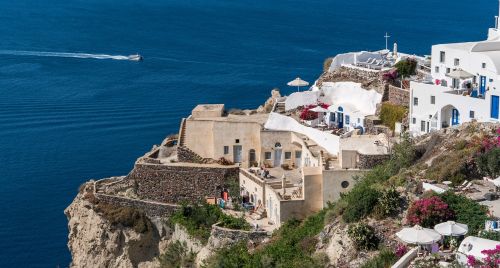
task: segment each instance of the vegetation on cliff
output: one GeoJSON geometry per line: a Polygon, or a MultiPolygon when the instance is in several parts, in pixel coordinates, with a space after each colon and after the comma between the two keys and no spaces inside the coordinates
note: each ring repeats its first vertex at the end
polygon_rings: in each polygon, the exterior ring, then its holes
{"type": "Polygon", "coordinates": [[[195,262],[196,254],[191,251],[188,251],[187,244],[176,241],[169,244],[163,254],[159,256],[158,260],[161,268],[180,268],[178,267],[187,268],[196,267],[195,262]]]}
{"type": "Polygon", "coordinates": [[[392,130],[394,131],[396,121],[397,122],[402,122],[402,121],[405,117],[407,113],[407,109],[403,106],[399,105],[395,105],[387,102],[383,102],[381,108],[380,115],[380,119],[384,125],[388,127],[392,130]]]}
{"type": "Polygon", "coordinates": [[[325,220],[325,214],[328,208],[316,214],[309,217],[303,221],[291,220],[282,225],[282,227],[273,234],[272,242],[262,248],[258,248],[252,253],[248,252],[247,245],[243,242],[231,247],[223,249],[206,261],[205,267],[209,268],[222,267],[300,267],[324,267],[328,260],[322,254],[314,255],[315,247],[318,240],[316,236],[324,227],[325,220]]]}
{"type": "Polygon", "coordinates": [[[183,204],[180,209],[175,212],[170,218],[170,222],[173,224],[179,224],[186,228],[188,234],[198,239],[204,243],[207,242],[211,232],[212,225],[220,222],[220,226],[232,229],[245,230],[250,230],[250,225],[242,218],[237,218],[223,213],[219,207],[205,203],[201,204],[196,203],[191,205],[183,204]]]}

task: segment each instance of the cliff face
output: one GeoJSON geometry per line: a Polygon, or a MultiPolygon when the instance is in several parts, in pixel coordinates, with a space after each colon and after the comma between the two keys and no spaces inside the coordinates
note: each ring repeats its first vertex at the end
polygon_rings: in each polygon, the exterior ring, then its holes
{"type": "MultiPolygon", "coordinates": [[[[145,232],[141,233],[136,232],[133,228],[128,228],[120,226],[114,226],[106,219],[96,211],[95,205],[85,198],[85,190],[82,190],[77,196],[68,208],[64,211],[68,219],[69,239],[68,244],[72,257],[71,267],[159,267],[159,263],[156,258],[167,242],[170,235],[167,228],[159,221],[152,221],[152,228],[145,232]]],[[[83,187],[89,187],[88,184],[83,187]]]]}

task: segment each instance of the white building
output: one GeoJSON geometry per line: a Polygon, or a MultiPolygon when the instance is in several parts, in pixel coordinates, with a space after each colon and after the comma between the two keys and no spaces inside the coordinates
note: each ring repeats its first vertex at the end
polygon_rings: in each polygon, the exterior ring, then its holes
{"type": "Polygon", "coordinates": [[[410,112],[410,131],[414,136],[476,120],[480,122],[499,122],[500,70],[500,30],[497,16],[495,28],[489,29],[487,40],[483,41],[434,45],[432,49],[432,55],[431,70],[432,80],[425,83],[411,81],[410,112]]]}

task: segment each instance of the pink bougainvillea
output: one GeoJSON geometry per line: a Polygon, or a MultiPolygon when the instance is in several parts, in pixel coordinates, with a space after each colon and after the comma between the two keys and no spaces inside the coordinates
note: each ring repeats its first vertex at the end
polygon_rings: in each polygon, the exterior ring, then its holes
{"type": "Polygon", "coordinates": [[[394,254],[395,252],[395,255],[399,258],[400,258],[406,254],[408,250],[406,246],[402,244],[399,244],[396,248],[394,254]]]}
{"type": "Polygon", "coordinates": [[[413,203],[408,211],[407,218],[408,222],[412,224],[419,225],[430,228],[439,223],[452,219],[454,216],[453,212],[445,202],[441,200],[441,197],[433,196],[429,198],[425,198],[418,200],[413,203]]]}
{"type": "Polygon", "coordinates": [[[482,261],[478,260],[473,256],[469,255],[468,257],[467,255],[467,262],[468,266],[476,268],[496,268],[500,267],[500,245],[497,245],[494,249],[490,249],[481,251],[481,253],[485,256],[482,261]]]}
{"type": "Polygon", "coordinates": [[[305,106],[302,110],[300,115],[300,119],[305,120],[313,120],[318,118],[318,114],[317,112],[309,111],[312,109],[318,106],[319,106],[325,109],[328,109],[329,105],[324,103],[319,103],[316,105],[311,105],[305,106]]]}

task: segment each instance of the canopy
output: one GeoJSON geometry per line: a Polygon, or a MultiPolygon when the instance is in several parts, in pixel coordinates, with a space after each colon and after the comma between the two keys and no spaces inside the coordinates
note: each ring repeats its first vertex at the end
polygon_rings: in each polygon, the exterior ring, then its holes
{"type": "Polygon", "coordinates": [[[298,86],[296,87],[304,86],[308,86],[309,84],[308,82],[303,80],[299,77],[297,77],[297,78],[287,83],[288,86],[298,86]]]}
{"type": "Polygon", "coordinates": [[[330,112],[329,110],[324,108],[320,106],[318,106],[316,107],[311,109],[308,111],[317,112],[324,112],[322,113],[330,112]]]}
{"type": "Polygon", "coordinates": [[[436,231],[440,234],[446,236],[458,236],[465,235],[468,231],[468,226],[465,224],[457,223],[453,221],[448,221],[435,225],[434,230],[436,231]]]}
{"type": "Polygon", "coordinates": [[[440,240],[441,239],[441,235],[432,229],[424,228],[418,225],[413,226],[415,227],[408,228],[410,227],[404,228],[400,231],[396,233],[396,236],[406,243],[413,244],[424,245],[431,244],[440,240]]]}
{"type": "Polygon", "coordinates": [[[474,77],[474,75],[461,69],[456,69],[447,74],[446,76],[457,79],[466,79],[474,77]]]}

